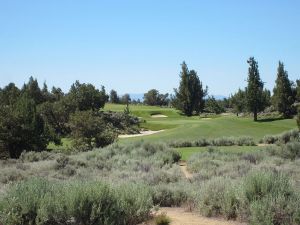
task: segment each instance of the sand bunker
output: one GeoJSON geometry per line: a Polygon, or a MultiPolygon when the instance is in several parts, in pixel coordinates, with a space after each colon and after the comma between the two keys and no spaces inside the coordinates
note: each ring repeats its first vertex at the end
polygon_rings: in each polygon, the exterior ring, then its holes
{"type": "Polygon", "coordinates": [[[134,137],[145,136],[154,134],[165,131],[163,130],[153,131],[149,130],[147,131],[142,131],[138,134],[130,134],[120,135],[117,137],[122,138],[127,138],[134,137]]]}
{"type": "Polygon", "coordinates": [[[154,114],[156,115],[151,115],[152,118],[164,118],[168,117],[168,116],[161,114],[154,114]]]}

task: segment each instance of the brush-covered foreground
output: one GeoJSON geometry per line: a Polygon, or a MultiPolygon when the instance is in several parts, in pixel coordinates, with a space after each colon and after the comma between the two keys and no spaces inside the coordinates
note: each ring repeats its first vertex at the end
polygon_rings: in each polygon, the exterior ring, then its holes
{"type": "Polygon", "coordinates": [[[141,141],[130,144],[114,144],[108,147],[88,152],[66,155],[59,153],[44,152],[38,153],[29,152],[23,154],[19,160],[11,160],[1,161],[0,167],[1,171],[0,180],[1,184],[0,221],[6,225],[15,225],[82,224],[86,225],[115,224],[137,224],[148,219],[151,215],[151,210],[157,206],[183,206],[207,216],[219,216],[229,219],[245,221],[251,224],[288,224],[292,225],[300,224],[300,160],[299,139],[283,145],[263,147],[256,149],[230,150],[239,146],[219,147],[208,147],[201,152],[191,155],[187,162],[188,169],[194,176],[186,180],[177,162],[181,159],[178,151],[163,144],[155,144],[141,141]]]}

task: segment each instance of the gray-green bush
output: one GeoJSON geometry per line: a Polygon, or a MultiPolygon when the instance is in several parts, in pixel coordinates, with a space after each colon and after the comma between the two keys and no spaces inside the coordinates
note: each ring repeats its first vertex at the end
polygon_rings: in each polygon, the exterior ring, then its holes
{"type": "Polygon", "coordinates": [[[16,185],[10,190],[0,202],[1,221],[6,225],[44,225],[49,224],[53,225],[64,224],[83,224],[88,225],[101,224],[105,225],[118,224],[122,225],[131,224],[137,224],[145,220],[149,217],[151,209],[153,205],[150,191],[146,186],[125,184],[120,186],[115,186],[101,182],[76,182],[61,183],[51,182],[41,179],[33,179],[16,185]]]}
{"type": "Polygon", "coordinates": [[[241,146],[253,146],[256,144],[252,137],[244,136],[240,136],[242,137],[223,137],[212,139],[206,139],[202,138],[194,141],[188,140],[182,140],[172,141],[167,144],[171,147],[177,148],[186,147],[197,147],[216,146],[232,146],[236,145],[241,146]]]}

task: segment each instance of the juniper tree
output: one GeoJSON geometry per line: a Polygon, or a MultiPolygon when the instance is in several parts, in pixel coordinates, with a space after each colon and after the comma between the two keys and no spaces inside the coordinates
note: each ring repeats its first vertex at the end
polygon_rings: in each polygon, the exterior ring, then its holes
{"type": "Polygon", "coordinates": [[[284,65],[283,63],[279,61],[279,63],[277,71],[277,77],[273,91],[274,92],[273,99],[273,103],[276,109],[281,113],[282,113],[285,118],[290,116],[291,115],[293,110],[292,105],[294,102],[292,90],[292,86],[290,80],[289,80],[287,71],[284,69],[284,65]]]}
{"type": "Polygon", "coordinates": [[[190,116],[192,115],[194,111],[198,113],[202,111],[204,106],[204,100],[203,100],[205,96],[207,91],[203,89],[202,84],[197,74],[194,70],[189,71],[189,70],[185,62],[183,62],[181,66],[182,69],[180,73],[180,81],[179,88],[174,90],[175,92],[175,97],[173,100],[174,106],[178,109],[182,111],[185,115],[190,116]]]}
{"type": "Polygon", "coordinates": [[[258,68],[258,64],[254,57],[250,57],[250,58],[247,62],[249,65],[248,74],[248,78],[247,80],[248,84],[246,90],[246,97],[248,110],[253,113],[254,119],[254,121],[257,121],[257,114],[265,108],[265,103],[263,91],[263,83],[261,80],[258,68]]]}

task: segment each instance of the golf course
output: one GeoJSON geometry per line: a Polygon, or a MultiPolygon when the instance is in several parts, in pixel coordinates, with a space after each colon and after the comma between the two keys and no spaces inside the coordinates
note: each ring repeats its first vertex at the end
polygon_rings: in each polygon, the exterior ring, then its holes
{"type": "Polygon", "coordinates": [[[0,187],[0,225],[300,225],[300,28],[300,1],[237,1],[166,0],[62,1],[16,1],[0,1],[0,187]]]}

